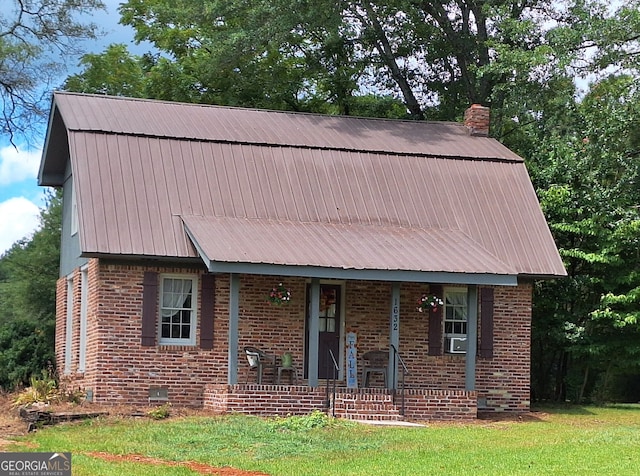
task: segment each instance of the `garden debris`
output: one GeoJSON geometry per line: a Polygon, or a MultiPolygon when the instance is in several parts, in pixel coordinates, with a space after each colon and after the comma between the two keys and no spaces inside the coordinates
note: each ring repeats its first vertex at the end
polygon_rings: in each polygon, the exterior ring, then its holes
{"type": "Polygon", "coordinates": [[[20,417],[29,424],[27,431],[30,432],[44,425],[53,425],[62,422],[90,419],[108,415],[108,412],[101,411],[91,412],[55,412],[48,410],[44,410],[40,408],[20,408],[20,417]]]}

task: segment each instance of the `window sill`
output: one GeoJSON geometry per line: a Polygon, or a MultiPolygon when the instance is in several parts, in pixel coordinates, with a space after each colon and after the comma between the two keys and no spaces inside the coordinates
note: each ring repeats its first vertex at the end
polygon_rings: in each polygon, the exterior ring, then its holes
{"type": "Polygon", "coordinates": [[[172,352],[191,351],[199,349],[195,344],[186,344],[182,345],[170,344],[161,344],[156,348],[160,351],[167,352],[172,352]]]}

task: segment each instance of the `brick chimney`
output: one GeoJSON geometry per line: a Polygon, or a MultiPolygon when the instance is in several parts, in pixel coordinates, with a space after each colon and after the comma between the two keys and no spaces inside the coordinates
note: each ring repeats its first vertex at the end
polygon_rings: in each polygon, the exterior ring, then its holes
{"type": "Polygon", "coordinates": [[[464,124],[468,129],[471,136],[483,136],[485,137],[489,135],[490,113],[490,108],[477,104],[473,104],[465,111],[464,118],[464,124]]]}

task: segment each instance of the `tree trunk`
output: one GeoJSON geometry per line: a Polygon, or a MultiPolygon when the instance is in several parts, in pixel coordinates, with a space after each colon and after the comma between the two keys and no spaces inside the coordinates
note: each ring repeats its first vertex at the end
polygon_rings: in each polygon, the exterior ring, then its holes
{"type": "Polygon", "coordinates": [[[566,378],[568,365],[569,355],[566,351],[562,350],[560,356],[560,360],[556,377],[556,382],[555,401],[560,402],[566,401],[566,378]]]}
{"type": "Polygon", "coordinates": [[[587,363],[587,365],[584,372],[583,380],[578,397],[577,402],[579,404],[581,404],[583,400],[589,376],[590,367],[587,363]]]}

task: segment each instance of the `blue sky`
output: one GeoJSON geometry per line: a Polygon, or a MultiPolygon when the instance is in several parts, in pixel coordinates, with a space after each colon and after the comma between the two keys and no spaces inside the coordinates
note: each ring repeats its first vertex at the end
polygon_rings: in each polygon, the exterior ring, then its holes
{"type": "MultiPolygon", "coordinates": [[[[39,225],[39,216],[40,208],[45,206],[44,197],[45,189],[37,186],[37,176],[45,133],[44,126],[37,143],[29,149],[18,137],[18,150],[8,143],[8,137],[0,136],[0,255],[10,248],[15,242],[32,234],[39,225]]],[[[86,43],[86,53],[101,53],[110,43],[123,43],[129,45],[132,52],[139,54],[149,49],[141,46],[136,47],[133,41],[133,29],[118,24],[119,18],[117,8],[122,0],[103,0],[107,8],[106,12],[98,12],[88,20],[97,24],[104,33],[99,39],[86,43]]],[[[77,65],[79,58],[73,58],[67,63],[77,65]]]]}

